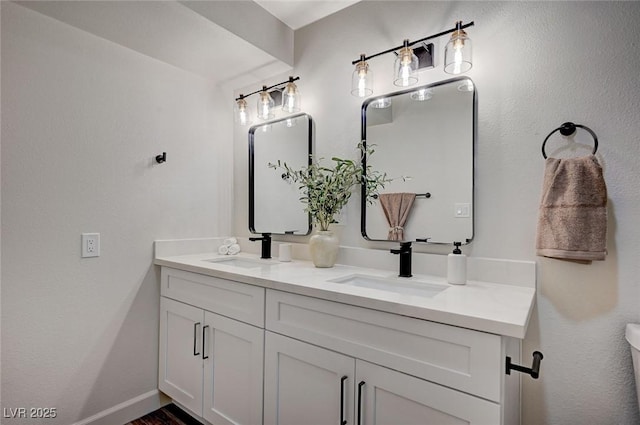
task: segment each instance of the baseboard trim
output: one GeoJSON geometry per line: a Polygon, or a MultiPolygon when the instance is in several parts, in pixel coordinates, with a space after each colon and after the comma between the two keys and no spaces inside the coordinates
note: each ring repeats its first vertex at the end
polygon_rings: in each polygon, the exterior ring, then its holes
{"type": "Polygon", "coordinates": [[[119,424],[123,425],[160,408],[169,403],[170,399],[162,394],[156,389],[140,395],[96,414],[73,424],[74,425],[110,425],[119,424]]]}

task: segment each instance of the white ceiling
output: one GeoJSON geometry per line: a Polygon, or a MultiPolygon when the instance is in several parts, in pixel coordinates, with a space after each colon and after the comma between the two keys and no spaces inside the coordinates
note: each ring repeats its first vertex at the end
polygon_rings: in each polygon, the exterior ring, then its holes
{"type": "Polygon", "coordinates": [[[290,66],[176,1],[42,1],[16,1],[16,3],[93,34],[167,63],[194,73],[219,84],[227,84],[232,87],[238,87],[288,71],[290,66]]]}
{"type": "Polygon", "coordinates": [[[356,3],[361,0],[253,0],[258,4],[287,25],[294,30],[298,29],[356,3]]]}
{"type": "MultiPolygon", "coordinates": [[[[95,1],[53,1],[49,0],[31,1],[13,0],[18,4],[98,36],[175,66],[189,71],[222,85],[235,88],[287,72],[291,65],[219,25],[207,14],[185,1],[115,1],[109,0],[95,1]]],[[[259,0],[255,3],[293,30],[320,19],[359,1],[357,0],[259,0]]],[[[212,16],[225,20],[215,7],[212,16]]],[[[202,3],[215,3],[215,0],[207,0],[202,3]]]]}

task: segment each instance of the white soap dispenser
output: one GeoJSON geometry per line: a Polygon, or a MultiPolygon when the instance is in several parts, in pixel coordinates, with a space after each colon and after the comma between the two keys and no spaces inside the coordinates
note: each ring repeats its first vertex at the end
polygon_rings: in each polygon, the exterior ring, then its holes
{"type": "Polygon", "coordinates": [[[447,279],[450,284],[461,285],[466,284],[467,265],[466,262],[467,257],[462,252],[460,249],[461,242],[454,242],[454,251],[448,255],[447,272],[447,279]]]}

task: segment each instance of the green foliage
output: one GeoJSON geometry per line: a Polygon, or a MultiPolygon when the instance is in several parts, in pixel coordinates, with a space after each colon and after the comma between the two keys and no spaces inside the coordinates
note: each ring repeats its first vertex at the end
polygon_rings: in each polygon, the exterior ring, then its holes
{"type": "MultiPolygon", "coordinates": [[[[389,180],[385,173],[372,170],[369,164],[364,170],[360,162],[336,157],[331,158],[333,166],[324,166],[319,163],[325,158],[320,158],[316,161],[312,158],[312,164],[297,170],[292,169],[284,162],[278,160],[276,164],[268,163],[269,168],[284,170],[284,177],[297,184],[302,193],[300,200],[306,205],[305,211],[311,215],[312,222],[322,230],[328,230],[329,224],[338,222],[334,219],[341,211],[348,202],[355,186],[360,186],[362,182],[366,183],[367,202],[371,202],[374,196],[389,180]]],[[[368,157],[374,152],[373,148],[360,143],[358,149],[362,160],[364,154],[368,157]]]]}

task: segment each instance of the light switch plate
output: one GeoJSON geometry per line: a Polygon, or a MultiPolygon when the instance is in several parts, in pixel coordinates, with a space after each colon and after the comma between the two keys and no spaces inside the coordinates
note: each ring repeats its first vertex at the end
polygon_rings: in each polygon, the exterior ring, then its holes
{"type": "Polygon", "coordinates": [[[469,218],[470,216],[470,208],[471,208],[469,203],[455,203],[454,206],[454,217],[457,218],[469,218]]]}

